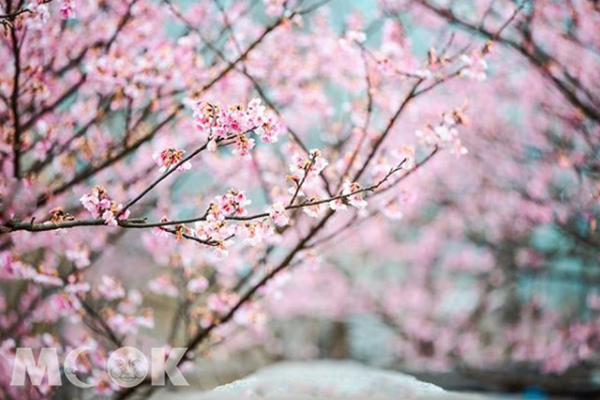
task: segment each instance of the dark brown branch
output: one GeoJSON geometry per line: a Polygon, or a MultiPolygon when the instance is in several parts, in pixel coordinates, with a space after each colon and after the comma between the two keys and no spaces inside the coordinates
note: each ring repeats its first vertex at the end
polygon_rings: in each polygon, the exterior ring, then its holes
{"type": "MultiPolygon", "coordinates": [[[[9,232],[12,232],[24,230],[33,232],[48,231],[67,228],[90,226],[101,226],[105,225],[105,221],[101,219],[89,219],[85,220],[77,220],[54,223],[50,222],[39,223],[29,222],[28,223],[11,221],[2,226],[9,232]]],[[[406,160],[403,160],[397,167],[393,168],[379,181],[373,185],[344,194],[340,194],[329,198],[311,201],[306,201],[302,203],[285,207],[286,210],[292,210],[329,203],[333,201],[346,198],[367,192],[372,192],[378,190],[392,175],[401,170],[406,160]]],[[[203,216],[187,219],[150,223],[146,223],[145,219],[131,219],[118,221],[118,226],[125,228],[133,228],[142,229],[180,225],[208,220],[206,212],[203,216]]],[[[234,221],[249,221],[268,217],[270,213],[262,213],[249,216],[233,216],[225,217],[225,220],[234,221]]],[[[406,176],[410,175],[414,169],[407,172],[404,176],[390,185],[395,185],[406,176]]],[[[388,190],[386,188],[381,191],[388,190]]]]}
{"type": "Polygon", "coordinates": [[[14,176],[16,179],[20,179],[20,165],[21,143],[21,134],[23,127],[21,126],[19,109],[18,105],[21,68],[20,61],[20,50],[21,48],[18,42],[15,26],[11,26],[10,33],[14,63],[13,86],[11,96],[11,109],[13,116],[13,128],[14,132],[13,143],[13,162],[14,176]]]}

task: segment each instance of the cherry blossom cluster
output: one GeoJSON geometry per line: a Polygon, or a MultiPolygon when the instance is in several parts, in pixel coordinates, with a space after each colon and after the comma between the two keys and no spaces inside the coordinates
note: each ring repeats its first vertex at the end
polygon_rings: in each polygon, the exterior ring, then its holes
{"type": "MultiPolygon", "coordinates": [[[[226,251],[228,245],[227,242],[234,237],[238,237],[242,239],[244,243],[254,246],[260,245],[268,238],[273,236],[275,232],[272,225],[265,219],[259,219],[255,221],[245,221],[238,223],[230,223],[225,219],[234,219],[248,215],[247,207],[252,201],[246,198],[245,192],[231,189],[225,194],[220,196],[216,196],[210,204],[206,212],[206,221],[199,221],[195,223],[194,229],[188,227],[184,225],[177,225],[175,228],[176,235],[180,238],[185,234],[190,235],[214,246],[217,251],[222,253],[226,251]]],[[[164,230],[158,229],[162,236],[164,230]]]]}
{"type": "MultiPolygon", "coordinates": [[[[75,18],[75,0],[61,0],[60,9],[60,14],[63,19],[70,19],[75,18]]],[[[42,2],[45,0],[38,0],[38,2],[42,2]]]]}
{"type": "Polygon", "coordinates": [[[271,205],[268,209],[269,216],[277,226],[285,226],[289,224],[290,220],[288,213],[284,206],[281,202],[276,202],[271,205]]]}
{"type": "Polygon", "coordinates": [[[244,192],[234,189],[230,189],[227,193],[221,196],[216,196],[210,204],[208,211],[208,221],[223,221],[226,216],[243,216],[247,214],[246,206],[247,206],[253,202],[247,198],[244,192]]]}
{"type": "MultiPolygon", "coordinates": [[[[183,161],[185,152],[184,150],[179,150],[172,148],[168,148],[160,152],[153,153],[153,158],[159,167],[159,172],[163,173],[173,166],[183,161]]],[[[186,161],[178,166],[177,170],[182,172],[191,169],[192,165],[190,161],[186,161]]]]}
{"type": "Polygon", "coordinates": [[[442,114],[441,122],[434,126],[429,125],[423,130],[418,130],[414,133],[424,145],[431,146],[437,146],[441,148],[451,148],[454,155],[458,157],[468,154],[468,150],[462,143],[459,137],[459,133],[457,127],[466,123],[466,121],[461,108],[456,108],[451,112],[442,114]]]}
{"type": "Polygon", "coordinates": [[[481,54],[478,52],[474,52],[469,55],[465,54],[461,55],[460,59],[464,66],[461,70],[461,75],[470,79],[481,82],[486,80],[487,76],[488,64],[481,54]]]}
{"type": "Polygon", "coordinates": [[[93,189],[91,194],[84,195],[79,199],[84,208],[91,213],[94,218],[102,218],[107,225],[115,226],[118,225],[117,219],[127,219],[130,213],[129,209],[122,213],[123,206],[110,199],[110,198],[107,192],[103,187],[96,185],[93,189]]]}
{"type": "Polygon", "coordinates": [[[274,238],[275,232],[273,225],[265,219],[261,219],[256,221],[247,221],[241,224],[236,225],[236,235],[243,239],[244,243],[251,246],[259,246],[269,242],[274,238]]]}
{"type": "Polygon", "coordinates": [[[344,210],[347,208],[346,203],[358,209],[366,208],[367,204],[366,200],[364,200],[362,192],[359,192],[361,188],[359,184],[355,182],[350,182],[349,180],[345,180],[343,186],[342,195],[346,196],[348,197],[339,198],[334,200],[329,203],[330,208],[333,210],[344,210]]]}
{"type": "Polygon", "coordinates": [[[247,135],[253,131],[264,143],[273,143],[277,141],[279,136],[284,130],[284,124],[263,106],[260,99],[252,99],[246,107],[240,104],[234,105],[224,108],[222,106],[204,101],[197,102],[194,107],[194,119],[197,129],[207,136],[210,141],[208,147],[210,151],[215,151],[217,147],[217,142],[228,139],[233,139],[235,146],[233,153],[241,157],[246,157],[255,145],[255,140],[247,135]]]}
{"type": "Polygon", "coordinates": [[[314,149],[307,154],[295,153],[291,155],[291,162],[289,165],[290,174],[285,179],[294,185],[288,189],[289,193],[294,194],[298,190],[298,195],[303,196],[304,192],[300,189],[313,187],[318,180],[319,174],[330,164],[323,156],[320,150],[314,149]]]}

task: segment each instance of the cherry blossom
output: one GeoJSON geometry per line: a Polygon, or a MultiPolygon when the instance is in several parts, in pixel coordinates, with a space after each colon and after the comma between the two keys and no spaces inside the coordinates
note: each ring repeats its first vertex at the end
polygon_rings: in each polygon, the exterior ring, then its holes
{"type": "Polygon", "coordinates": [[[486,72],[488,68],[487,62],[479,55],[474,53],[475,54],[467,55],[463,54],[460,58],[466,67],[460,72],[465,77],[479,81],[483,81],[487,78],[486,72]]]}
{"type": "Polygon", "coordinates": [[[80,198],[80,201],[84,208],[90,212],[94,218],[102,218],[107,225],[117,226],[117,217],[120,219],[127,219],[129,215],[129,211],[122,212],[123,206],[122,204],[118,204],[110,199],[106,190],[100,186],[95,186],[90,194],[85,195],[80,198]]]}
{"type": "Polygon", "coordinates": [[[75,18],[75,0],[61,0],[60,13],[63,19],[68,19],[75,18]]]}
{"type": "Polygon", "coordinates": [[[356,208],[361,209],[367,207],[367,202],[363,198],[362,193],[358,193],[361,188],[359,184],[355,182],[351,183],[350,181],[346,180],[343,185],[343,194],[348,196],[348,201],[350,205],[356,208]]]}
{"type": "Polygon", "coordinates": [[[268,210],[269,216],[273,221],[273,222],[279,226],[285,226],[289,224],[289,217],[285,208],[281,202],[276,202],[270,206],[268,210]]]}
{"type": "MultiPolygon", "coordinates": [[[[185,151],[181,150],[177,150],[172,148],[168,148],[160,152],[153,154],[153,158],[159,167],[160,167],[159,172],[163,173],[167,171],[170,167],[179,163],[183,161],[184,157],[185,151]]],[[[186,161],[181,164],[177,169],[179,171],[183,171],[190,170],[192,166],[190,161],[186,161]]]]}

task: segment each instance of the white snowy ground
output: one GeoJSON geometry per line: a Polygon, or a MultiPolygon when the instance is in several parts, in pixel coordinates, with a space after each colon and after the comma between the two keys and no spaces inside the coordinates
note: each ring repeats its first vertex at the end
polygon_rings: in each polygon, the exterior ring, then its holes
{"type": "Polygon", "coordinates": [[[221,386],[210,392],[161,392],[152,399],[161,400],[173,399],[180,400],[207,400],[274,399],[280,400],[323,399],[380,399],[407,400],[484,399],[484,397],[448,392],[434,385],[420,381],[409,375],[372,368],[353,362],[321,361],[317,362],[287,362],[266,367],[243,379],[221,386]]]}

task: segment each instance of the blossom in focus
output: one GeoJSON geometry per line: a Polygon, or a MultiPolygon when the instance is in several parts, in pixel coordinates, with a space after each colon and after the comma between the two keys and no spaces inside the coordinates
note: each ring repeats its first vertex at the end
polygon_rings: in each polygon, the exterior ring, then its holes
{"type": "Polygon", "coordinates": [[[242,216],[246,215],[247,211],[246,206],[253,202],[247,198],[244,191],[239,191],[234,189],[230,189],[225,195],[216,197],[215,199],[219,205],[219,209],[224,213],[229,215],[242,216]]]}
{"type": "Polygon", "coordinates": [[[289,224],[289,216],[288,216],[285,208],[281,202],[277,202],[270,206],[268,210],[269,216],[276,224],[280,226],[284,226],[289,224]]]}
{"type": "MultiPolygon", "coordinates": [[[[159,171],[163,173],[173,166],[178,164],[184,159],[183,155],[185,154],[185,150],[177,150],[173,148],[168,148],[164,150],[153,154],[153,158],[157,164],[160,168],[159,171]]],[[[186,161],[180,165],[177,169],[179,171],[183,171],[190,170],[192,166],[190,161],[186,161]]]]}
{"type": "Polygon", "coordinates": [[[119,215],[119,219],[127,219],[130,213],[129,210],[121,212],[123,208],[122,204],[118,204],[110,199],[106,190],[102,187],[97,185],[93,189],[91,194],[85,195],[80,198],[80,201],[85,209],[91,213],[94,218],[103,218],[107,225],[114,226],[118,224],[116,216],[119,215]]]}
{"type": "Polygon", "coordinates": [[[355,192],[362,190],[359,184],[355,182],[351,183],[350,181],[346,180],[343,185],[343,190],[342,194],[347,195],[352,193],[356,193],[347,197],[349,204],[358,209],[366,208],[367,202],[363,198],[362,193],[357,193],[355,192]]]}
{"type": "Polygon", "coordinates": [[[242,157],[246,157],[250,154],[250,150],[255,147],[255,140],[251,138],[248,138],[246,135],[240,134],[235,137],[235,148],[232,154],[242,157]]]}
{"type": "MultiPolygon", "coordinates": [[[[319,218],[322,214],[324,210],[324,204],[322,203],[318,203],[320,204],[315,204],[306,206],[302,208],[302,211],[309,216],[313,218],[319,218]]],[[[319,196],[315,196],[308,199],[308,203],[316,203],[321,201],[322,200],[319,196]]]]}
{"type": "Polygon", "coordinates": [[[234,147],[233,154],[243,158],[247,157],[255,145],[255,139],[248,136],[252,133],[256,135],[265,143],[274,143],[285,129],[282,121],[272,113],[266,110],[260,99],[255,98],[250,101],[246,107],[241,104],[235,104],[225,108],[218,104],[205,101],[195,102],[193,118],[197,129],[208,136],[208,150],[212,152],[216,151],[218,142],[227,139],[233,139],[234,147]]]}
{"type": "MultiPolygon", "coordinates": [[[[293,194],[302,181],[303,183],[303,187],[311,187],[315,182],[321,172],[329,165],[328,161],[324,158],[319,150],[315,149],[309,151],[309,155],[302,155],[298,153],[292,154],[292,161],[289,165],[290,173],[286,179],[294,183],[294,187],[289,188],[289,192],[293,194]]],[[[301,191],[297,194],[304,195],[301,191]]]]}

